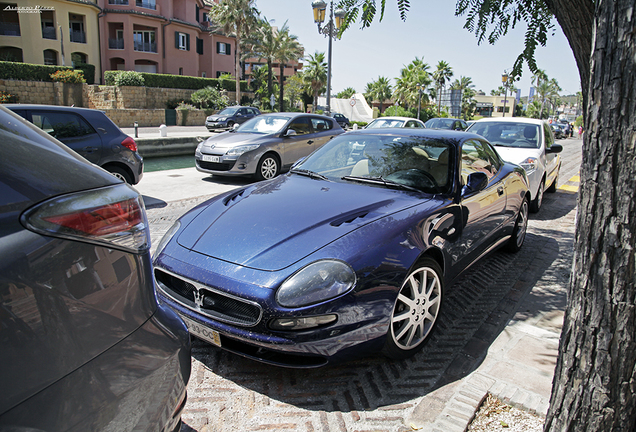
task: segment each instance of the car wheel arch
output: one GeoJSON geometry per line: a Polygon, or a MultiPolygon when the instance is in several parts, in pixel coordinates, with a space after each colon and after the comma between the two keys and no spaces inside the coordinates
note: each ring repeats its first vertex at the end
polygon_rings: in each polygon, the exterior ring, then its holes
{"type": "Polygon", "coordinates": [[[113,173],[113,171],[123,170],[126,174],[130,180],[131,185],[134,180],[134,176],[132,172],[129,167],[124,164],[115,163],[111,162],[112,163],[106,163],[100,167],[111,173],[113,173]]]}

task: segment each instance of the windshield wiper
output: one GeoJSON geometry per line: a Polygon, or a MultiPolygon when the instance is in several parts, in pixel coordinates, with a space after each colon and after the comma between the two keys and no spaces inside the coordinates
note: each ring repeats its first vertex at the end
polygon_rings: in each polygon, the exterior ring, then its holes
{"type": "Polygon", "coordinates": [[[321,174],[314,172],[310,170],[304,169],[295,168],[290,171],[290,172],[309,177],[313,179],[327,180],[329,179],[325,176],[321,174]]]}
{"type": "Polygon", "coordinates": [[[420,189],[400,183],[388,180],[380,176],[376,177],[367,177],[349,176],[345,176],[340,179],[344,180],[364,182],[384,185],[388,187],[396,187],[405,190],[413,191],[421,193],[422,191],[420,189]]]}

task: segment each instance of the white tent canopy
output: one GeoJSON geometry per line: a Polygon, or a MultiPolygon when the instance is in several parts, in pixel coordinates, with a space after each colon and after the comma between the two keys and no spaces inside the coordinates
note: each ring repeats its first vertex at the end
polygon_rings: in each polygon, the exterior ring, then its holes
{"type": "MultiPolygon", "coordinates": [[[[340,113],[346,116],[351,121],[369,122],[373,120],[373,110],[369,106],[361,93],[356,93],[352,98],[348,99],[331,98],[331,113],[340,113]],[[353,100],[355,103],[351,104],[353,100]]],[[[326,97],[318,97],[318,109],[325,110],[326,108],[326,97]]]]}

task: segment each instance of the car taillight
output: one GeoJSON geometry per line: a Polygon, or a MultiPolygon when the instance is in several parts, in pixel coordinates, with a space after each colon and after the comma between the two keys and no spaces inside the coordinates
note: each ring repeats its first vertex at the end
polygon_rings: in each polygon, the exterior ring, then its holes
{"type": "Polygon", "coordinates": [[[93,243],[112,248],[123,249],[130,252],[139,253],[147,251],[150,246],[149,228],[143,202],[139,194],[128,186],[120,185],[79,192],[53,198],[37,205],[26,211],[22,216],[22,223],[30,230],[50,236],[93,243]]]}
{"type": "Polygon", "coordinates": [[[133,138],[129,137],[127,137],[122,141],[121,145],[127,148],[132,151],[137,152],[138,150],[137,145],[133,138]]]}

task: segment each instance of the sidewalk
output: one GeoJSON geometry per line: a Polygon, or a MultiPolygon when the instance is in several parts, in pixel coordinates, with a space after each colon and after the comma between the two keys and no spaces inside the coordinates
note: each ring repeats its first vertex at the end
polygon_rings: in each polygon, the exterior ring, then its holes
{"type": "MultiPolygon", "coordinates": [[[[194,137],[199,136],[208,137],[217,132],[209,132],[206,127],[202,125],[203,126],[167,126],[167,138],[186,137],[194,137]]],[[[138,127],[137,134],[137,138],[147,139],[148,138],[161,138],[159,127],[138,127]]],[[[121,128],[122,131],[133,138],[135,138],[135,128],[126,127],[128,128],[121,128]]]]}

